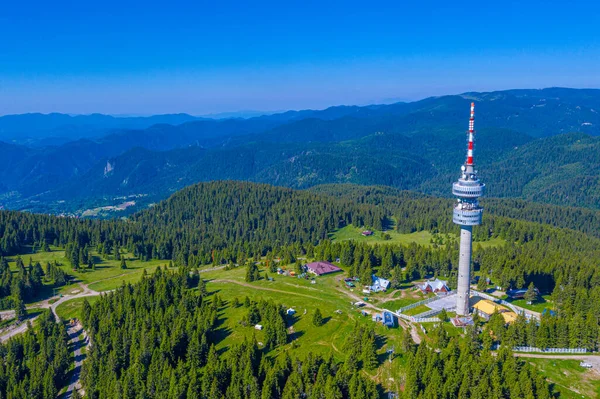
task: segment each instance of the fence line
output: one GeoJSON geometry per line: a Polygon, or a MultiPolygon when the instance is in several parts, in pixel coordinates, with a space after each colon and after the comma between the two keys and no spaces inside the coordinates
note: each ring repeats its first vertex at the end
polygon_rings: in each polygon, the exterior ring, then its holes
{"type": "Polygon", "coordinates": [[[587,349],[583,348],[541,348],[526,346],[517,346],[513,348],[513,351],[518,352],[530,352],[553,353],[574,353],[578,354],[587,352],[587,349]]]}
{"type": "Polygon", "coordinates": [[[414,317],[415,319],[432,317],[441,313],[442,309],[433,309],[416,315],[414,317]]]}
{"type": "Polygon", "coordinates": [[[401,313],[391,312],[393,313],[398,317],[399,317],[408,321],[414,321],[414,317],[413,316],[409,316],[401,313]]]}
{"type": "Polygon", "coordinates": [[[414,321],[419,323],[434,322],[441,322],[439,318],[438,317],[434,317],[420,318],[414,317],[414,321]]]}

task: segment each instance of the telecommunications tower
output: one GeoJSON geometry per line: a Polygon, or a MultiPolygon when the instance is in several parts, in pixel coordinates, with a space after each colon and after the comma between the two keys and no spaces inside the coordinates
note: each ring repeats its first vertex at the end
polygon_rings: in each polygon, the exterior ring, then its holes
{"type": "Polygon", "coordinates": [[[457,295],[457,308],[456,312],[458,316],[468,316],[470,308],[469,303],[471,278],[470,273],[472,249],[472,226],[480,225],[482,220],[483,208],[479,205],[478,200],[484,193],[485,185],[481,183],[474,168],[473,158],[474,140],[474,102],[471,106],[468,135],[468,145],[466,162],[461,168],[461,175],[457,182],[453,183],[452,189],[453,195],[458,197],[456,206],[453,211],[453,223],[460,225],[460,250],[458,272],[457,295]]]}

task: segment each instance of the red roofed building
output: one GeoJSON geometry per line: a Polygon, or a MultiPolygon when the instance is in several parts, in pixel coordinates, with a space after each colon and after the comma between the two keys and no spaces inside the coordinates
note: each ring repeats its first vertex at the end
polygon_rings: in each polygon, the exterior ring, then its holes
{"type": "Polygon", "coordinates": [[[306,268],[308,272],[319,276],[325,274],[333,273],[337,272],[342,271],[342,269],[329,262],[325,261],[316,261],[318,262],[313,262],[306,265],[306,268]]]}
{"type": "Polygon", "coordinates": [[[436,278],[435,280],[431,281],[426,281],[425,283],[418,285],[422,292],[426,294],[432,292],[438,294],[447,294],[450,290],[447,285],[447,282],[436,278]]]}

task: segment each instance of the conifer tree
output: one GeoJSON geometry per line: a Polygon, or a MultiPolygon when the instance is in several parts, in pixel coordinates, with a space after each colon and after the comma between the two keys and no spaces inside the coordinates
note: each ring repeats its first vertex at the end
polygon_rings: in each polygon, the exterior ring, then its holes
{"type": "Polygon", "coordinates": [[[534,282],[531,282],[525,294],[524,295],[524,299],[530,304],[536,300],[538,295],[535,287],[533,283],[534,282]]]}
{"type": "Polygon", "coordinates": [[[20,298],[18,298],[15,302],[15,318],[20,321],[26,318],[27,312],[24,301],[20,298]]]}
{"type": "Polygon", "coordinates": [[[371,334],[364,332],[361,345],[361,356],[364,367],[368,370],[372,370],[376,368],[378,364],[377,356],[376,352],[375,337],[371,334]]]}
{"type": "Polygon", "coordinates": [[[482,274],[477,282],[477,289],[480,291],[485,292],[487,288],[488,284],[487,283],[486,276],[485,278],[482,274]]]}
{"type": "Polygon", "coordinates": [[[317,308],[314,313],[313,315],[312,322],[314,326],[320,327],[323,323],[324,322],[322,314],[319,308],[317,308]]]}
{"type": "Polygon", "coordinates": [[[246,270],[246,275],[245,280],[246,282],[250,282],[257,281],[259,278],[259,272],[258,268],[254,262],[251,262],[247,265],[246,270]]]}
{"type": "Polygon", "coordinates": [[[448,314],[445,308],[441,310],[441,311],[438,315],[439,320],[442,322],[444,322],[448,321],[448,314]]]}

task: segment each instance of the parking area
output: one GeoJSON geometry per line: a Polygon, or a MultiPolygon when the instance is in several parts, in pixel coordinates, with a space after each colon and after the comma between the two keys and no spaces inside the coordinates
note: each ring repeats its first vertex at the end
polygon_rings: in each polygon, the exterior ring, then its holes
{"type": "Polygon", "coordinates": [[[439,299],[426,304],[426,306],[433,310],[450,309],[456,307],[456,295],[454,294],[449,294],[451,295],[444,296],[439,298],[439,299]]]}

